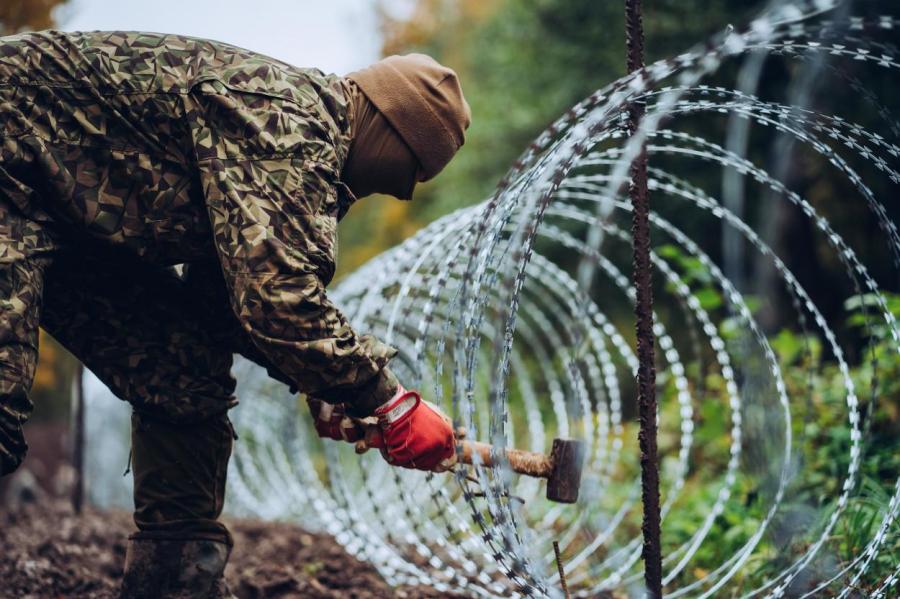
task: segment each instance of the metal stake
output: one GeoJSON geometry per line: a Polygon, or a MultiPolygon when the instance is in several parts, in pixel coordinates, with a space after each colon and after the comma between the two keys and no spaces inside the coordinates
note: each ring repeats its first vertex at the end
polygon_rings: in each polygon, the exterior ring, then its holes
{"type": "MultiPolygon", "coordinates": [[[[636,295],[635,303],[637,351],[639,361],[638,380],[640,430],[639,435],[643,513],[643,558],[645,566],[645,583],[648,596],[657,599],[662,597],[661,536],[659,497],[659,472],[658,467],[654,351],[655,338],[653,330],[649,219],[649,201],[647,183],[647,166],[646,143],[631,166],[629,194],[632,205],[633,277],[636,295]]],[[[644,69],[641,0],[625,0],[626,20],[627,69],[630,73],[644,69]]],[[[636,132],[645,110],[644,102],[631,102],[628,111],[628,127],[630,136],[636,132]]]]}

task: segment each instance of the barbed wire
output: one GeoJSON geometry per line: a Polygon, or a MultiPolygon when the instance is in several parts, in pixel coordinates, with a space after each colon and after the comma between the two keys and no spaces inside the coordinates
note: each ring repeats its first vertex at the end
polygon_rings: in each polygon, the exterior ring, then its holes
{"type": "MultiPolygon", "coordinates": [[[[348,276],[330,295],[356,325],[400,349],[392,365],[401,380],[444,408],[470,437],[506,447],[547,451],[553,437],[577,437],[586,445],[583,480],[578,503],[563,506],[543,499],[541,482],[513,474],[502,460],[436,475],[391,468],[376,455],[357,456],[350,445],[319,441],[295,398],[247,361],[236,364],[242,405],[233,413],[240,437],[229,477],[229,511],[271,519],[289,519],[333,535],[351,553],[375,565],[388,581],[483,597],[563,596],[553,545],[557,541],[569,592],[576,597],[642,593],[640,476],[632,400],[638,361],[627,316],[636,298],[629,278],[631,205],[626,196],[631,165],[646,148],[654,280],[661,465],[662,579],[666,597],[783,597],[852,596],[864,580],[872,597],[889,597],[896,591],[900,482],[895,468],[877,472],[890,494],[854,551],[837,546],[836,528],[851,525],[853,502],[865,499],[873,410],[894,402],[879,385],[885,361],[900,352],[900,331],[879,278],[900,268],[900,239],[894,219],[900,172],[900,127],[889,98],[866,86],[867,77],[900,69],[893,41],[900,24],[893,14],[853,16],[840,1],[814,0],[776,3],[741,31],[729,30],[678,56],[659,61],[606,86],[566,112],[526,149],[489,199],[441,218],[348,276]],[[786,206],[807,220],[821,258],[845,273],[846,284],[819,298],[792,269],[788,246],[767,234],[767,220],[786,206]],[[847,203],[861,200],[878,226],[878,240],[890,264],[859,243],[874,236],[792,183],[785,165],[813,163],[818,175],[839,182],[847,203]],[[776,330],[762,321],[752,273],[773,272],[770,294],[788,297],[779,320],[802,331],[799,356],[790,366],[776,330]],[[759,85],[760,62],[736,90],[721,81],[738,78],[751,57],[784,65],[794,75],[819,64],[804,92],[777,99],[759,85]],[[843,410],[843,423],[829,431],[844,447],[841,470],[815,471],[809,457],[826,435],[814,428],[816,410],[843,410]],[[821,305],[839,298],[859,310],[864,338],[882,338],[890,357],[863,348],[846,323],[830,321],[821,305]],[[802,101],[831,84],[855,90],[860,103],[849,114],[820,112],[802,101]],[[791,142],[773,144],[769,159],[748,155],[728,119],[746,122],[751,135],[791,142]],[[738,274],[722,267],[722,236],[739,241],[746,270],[738,274]],[[744,201],[740,213],[717,190],[723,172],[738,175],[744,201]],[[636,102],[647,110],[636,130],[630,130],[624,114],[636,102]],[[825,399],[813,380],[827,370],[833,396],[825,399]],[[872,118],[858,124],[862,106],[872,118]],[[797,384],[792,367],[808,377],[797,384]]],[[[89,398],[88,462],[93,458],[91,422],[108,421],[112,403],[89,398]]],[[[113,485],[107,473],[89,471],[93,488],[113,485]]]]}

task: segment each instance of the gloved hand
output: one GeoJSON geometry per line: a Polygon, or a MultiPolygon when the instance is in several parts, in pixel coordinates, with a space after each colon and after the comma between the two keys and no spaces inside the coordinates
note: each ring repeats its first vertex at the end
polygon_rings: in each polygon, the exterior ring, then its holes
{"type": "Polygon", "coordinates": [[[316,399],[307,397],[308,406],[313,416],[315,429],[321,438],[326,438],[354,442],[363,438],[365,431],[361,424],[347,415],[344,404],[332,404],[316,399]]]}
{"type": "Polygon", "coordinates": [[[451,420],[436,406],[422,400],[418,392],[405,390],[401,385],[392,399],[376,409],[373,415],[378,419],[378,426],[366,436],[367,446],[381,448],[382,455],[391,465],[427,471],[440,472],[448,470],[456,463],[455,439],[451,420]]]}

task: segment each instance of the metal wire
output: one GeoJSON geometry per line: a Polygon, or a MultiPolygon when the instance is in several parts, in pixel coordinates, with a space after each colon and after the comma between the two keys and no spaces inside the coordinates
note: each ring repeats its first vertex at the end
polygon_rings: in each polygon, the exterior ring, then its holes
{"type": "MultiPolygon", "coordinates": [[[[229,478],[228,511],[271,519],[288,519],[334,535],[351,553],[372,563],[393,584],[418,584],[479,597],[561,596],[563,574],[572,597],[595,597],[611,590],[636,596],[646,592],[642,562],[640,462],[635,437],[634,379],[640,364],[630,327],[619,328],[640,298],[630,280],[632,204],[625,193],[642,151],[651,159],[645,178],[654,203],[647,220],[653,240],[647,246],[656,303],[651,322],[656,344],[662,546],[661,579],[667,597],[792,597],[851,596],[863,581],[873,598],[896,594],[900,482],[896,471],[872,466],[872,410],[893,400],[883,392],[884,360],[900,355],[900,331],[880,280],[897,280],[900,252],[894,197],[900,178],[900,128],[889,99],[865,82],[873,72],[900,74],[893,38],[900,23],[894,15],[843,16],[829,0],[775,4],[743,29],[725,32],[676,57],[655,63],[599,90],[568,111],[527,147],[491,198],[438,220],[360,268],[329,294],[359,328],[399,348],[392,366],[407,386],[418,388],[478,440],[547,452],[554,437],[580,437],[587,447],[580,499],[573,506],[546,502],[541,482],[512,474],[502,463],[436,476],[390,468],[376,455],[357,456],[349,445],[319,442],[296,399],[249,362],[236,365],[242,404],[233,414],[240,434],[229,478]],[[872,117],[864,124],[755,93],[753,85],[728,85],[748,57],[762,54],[799,72],[821,59],[815,84],[851,88],[872,117]],[[822,257],[844,271],[844,281],[823,298],[804,286],[784,250],[764,233],[775,209],[790,209],[807,220],[822,257]],[[860,245],[859,225],[799,191],[773,163],[800,160],[841,183],[846,205],[862,205],[872,216],[887,263],[860,245]],[[857,550],[848,555],[834,535],[868,496],[860,481],[877,476],[894,489],[857,550]],[[760,320],[758,290],[745,287],[763,267],[774,274],[774,295],[784,296],[782,320],[804,338],[793,348],[760,320]],[[774,147],[769,162],[745,155],[730,139],[729,118],[747,122],[751,135],[788,137],[792,145],[774,147]],[[750,269],[736,277],[722,266],[720,237],[738,238],[750,269]],[[721,199],[717,184],[724,172],[738,174],[746,201],[739,214],[721,199]],[[843,458],[825,472],[809,458],[834,434],[843,440],[843,458]],[[851,301],[860,326],[827,320],[822,302],[851,301]],[[860,329],[865,337],[881,339],[891,356],[857,350],[860,329]],[[627,107],[644,105],[646,111],[637,128],[628,127],[627,107]],[[827,393],[812,381],[830,376],[827,393]],[[828,431],[815,429],[820,418],[827,418],[828,431]]],[[[93,386],[88,386],[88,478],[93,499],[121,484],[119,464],[92,471],[115,454],[107,433],[121,407],[93,386]]]]}

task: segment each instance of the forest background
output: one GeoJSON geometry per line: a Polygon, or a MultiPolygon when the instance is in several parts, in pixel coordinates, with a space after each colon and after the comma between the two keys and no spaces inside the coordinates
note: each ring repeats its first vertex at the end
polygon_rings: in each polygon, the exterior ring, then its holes
{"type": "MultiPolygon", "coordinates": [[[[419,185],[411,203],[378,196],[362,199],[341,223],[338,280],[387,248],[399,243],[436,218],[486,199],[514,160],[544,128],[585,96],[625,74],[622,3],[587,0],[383,0],[376,2],[382,55],[423,51],[458,71],[474,117],[464,148],[446,170],[433,181],[419,185]]],[[[788,297],[777,291],[757,297],[759,316],[787,372],[787,383],[795,394],[810,394],[811,424],[824,439],[809,458],[810,468],[839,474],[846,465],[847,438],[828,430],[845,431],[836,418],[843,398],[835,367],[816,339],[808,339],[783,317],[788,297]]],[[[872,375],[860,358],[867,351],[878,358],[882,372],[873,393],[887,399],[872,420],[872,444],[883,447],[869,456],[863,480],[864,492],[851,509],[859,510],[853,529],[839,531],[847,559],[860,552],[890,495],[884,481],[894,481],[899,467],[896,440],[900,434],[900,365],[895,354],[880,341],[861,334],[850,343],[855,376],[866,386],[872,375]]],[[[756,225],[764,222],[767,239],[817,302],[828,322],[843,323],[851,336],[859,305],[848,305],[832,289],[846,286],[843,270],[800,209],[782,201],[769,210],[750,208],[746,219],[756,225]]],[[[861,201],[844,202],[852,190],[846,181],[824,174],[826,165],[806,157],[793,163],[787,175],[792,188],[805,197],[832,222],[853,224],[840,232],[873,269],[872,274],[886,292],[897,294],[900,284],[893,276],[886,247],[874,217],[861,201]]],[[[733,24],[744,24],[767,3],[759,0],[649,0],[645,1],[646,62],[675,55],[733,24]]],[[[32,393],[37,408],[32,424],[67,421],[77,362],[48,336],[42,334],[39,366],[32,393]]],[[[0,31],[5,34],[66,24],[54,22],[65,2],[58,0],[0,0],[0,31]]],[[[844,118],[865,124],[873,119],[855,98],[853,89],[814,90],[813,104],[824,111],[841,105],[844,118]]],[[[776,60],[766,70],[757,92],[760,97],[781,99],[794,72],[776,60]]],[[[773,136],[762,134],[752,136],[747,156],[769,169],[773,136]]],[[[868,80],[874,93],[897,108],[898,99],[886,74],[868,80]]],[[[751,528],[757,524],[752,512],[737,505],[731,527],[751,528]]],[[[698,186],[714,190],[720,186],[721,173],[691,173],[698,186]]],[[[826,497],[841,479],[825,475],[809,493],[826,497]]],[[[726,441],[728,424],[723,418],[721,431],[707,427],[707,448],[726,441]]],[[[706,232],[710,256],[720,262],[721,232],[706,232]]],[[[631,331],[628,306],[614,315],[619,331],[631,331]]],[[[683,534],[677,520],[669,524],[667,542],[676,543],[683,534]]],[[[897,542],[884,556],[886,568],[897,561],[897,542]]],[[[765,290],[767,272],[757,272],[750,275],[765,290]]],[[[728,551],[729,531],[723,528],[720,550],[728,551]]],[[[898,223],[898,205],[887,202],[890,217],[898,223]]],[[[703,409],[699,417],[709,421],[720,416],[703,409]]],[[[875,196],[886,197],[893,191],[875,186],[875,196]]],[[[735,72],[726,67],[720,76],[733,79],[735,72]]],[[[691,223],[679,223],[696,239],[691,223]]],[[[893,297],[891,305],[900,314],[900,301],[893,297]]],[[[724,123],[710,125],[723,133],[724,123]]],[[[768,565],[759,565],[760,577],[768,565]]]]}

